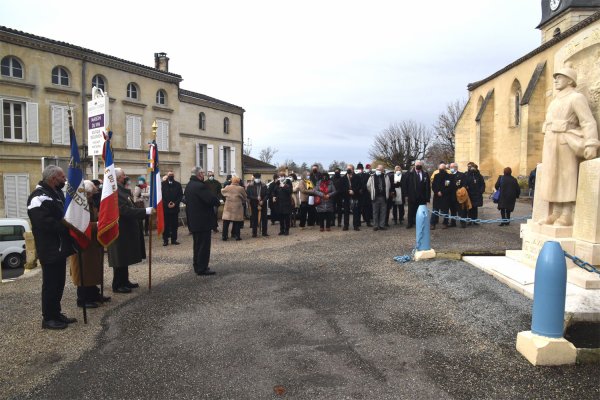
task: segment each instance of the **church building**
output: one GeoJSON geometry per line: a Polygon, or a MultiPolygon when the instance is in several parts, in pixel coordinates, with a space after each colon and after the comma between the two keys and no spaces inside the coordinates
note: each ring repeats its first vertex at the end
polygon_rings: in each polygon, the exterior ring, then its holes
{"type": "Polygon", "coordinates": [[[537,28],[541,33],[541,45],[504,68],[483,79],[468,85],[469,99],[457,123],[455,133],[456,147],[455,160],[464,167],[470,160],[478,164],[482,175],[493,180],[507,167],[511,167],[514,175],[526,176],[542,159],[543,134],[542,128],[547,108],[554,95],[553,73],[570,61],[578,74],[577,90],[588,99],[596,121],[600,121],[600,0],[541,0],[542,18],[537,28]]]}

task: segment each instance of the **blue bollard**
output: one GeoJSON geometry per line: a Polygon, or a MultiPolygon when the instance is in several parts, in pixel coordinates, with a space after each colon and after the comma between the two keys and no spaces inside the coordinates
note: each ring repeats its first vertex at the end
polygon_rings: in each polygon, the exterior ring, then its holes
{"type": "Polygon", "coordinates": [[[559,243],[554,241],[547,241],[540,252],[537,260],[535,272],[534,295],[534,301],[532,315],[532,323],[531,332],[537,335],[553,338],[563,338],[563,333],[567,276],[567,271],[564,253],[559,243]]]}
{"type": "Polygon", "coordinates": [[[420,251],[431,250],[430,241],[430,227],[429,214],[426,205],[419,205],[416,216],[416,238],[417,250],[420,251]]]}

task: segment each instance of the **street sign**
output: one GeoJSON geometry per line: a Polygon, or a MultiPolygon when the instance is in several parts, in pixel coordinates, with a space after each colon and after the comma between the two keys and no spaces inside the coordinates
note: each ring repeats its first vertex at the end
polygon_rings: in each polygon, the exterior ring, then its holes
{"type": "Polygon", "coordinates": [[[92,91],[92,100],[88,102],[88,154],[94,156],[101,155],[102,153],[104,142],[104,134],[105,130],[108,125],[108,94],[94,87],[92,91]]]}

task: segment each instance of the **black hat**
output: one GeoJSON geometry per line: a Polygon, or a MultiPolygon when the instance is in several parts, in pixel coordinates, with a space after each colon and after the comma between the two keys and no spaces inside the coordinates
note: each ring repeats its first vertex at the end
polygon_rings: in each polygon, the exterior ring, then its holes
{"type": "Polygon", "coordinates": [[[253,176],[255,178],[261,178],[261,173],[254,173],[253,176]]]}
{"type": "Polygon", "coordinates": [[[356,167],[358,169],[362,169],[364,168],[362,163],[359,162],[356,167]]]}

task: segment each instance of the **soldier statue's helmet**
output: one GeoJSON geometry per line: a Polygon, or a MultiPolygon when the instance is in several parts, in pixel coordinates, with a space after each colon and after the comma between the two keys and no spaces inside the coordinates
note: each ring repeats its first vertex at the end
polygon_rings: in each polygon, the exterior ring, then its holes
{"type": "Polygon", "coordinates": [[[557,75],[561,75],[565,76],[573,81],[573,86],[576,87],[577,85],[577,72],[573,69],[573,65],[571,62],[567,62],[563,67],[554,72],[553,77],[556,77],[557,75]]]}

